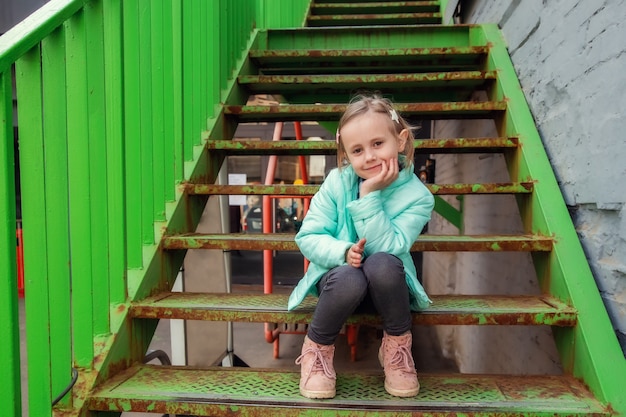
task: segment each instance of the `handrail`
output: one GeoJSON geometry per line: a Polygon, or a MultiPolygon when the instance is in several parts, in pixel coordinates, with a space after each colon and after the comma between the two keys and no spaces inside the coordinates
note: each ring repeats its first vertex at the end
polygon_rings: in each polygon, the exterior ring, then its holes
{"type": "Polygon", "coordinates": [[[51,0],[22,21],[16,25],[0,37],[0,72],[4,72],[20,57],[53,31],[84,6],[84,4],[91,0],[51,0]]]}

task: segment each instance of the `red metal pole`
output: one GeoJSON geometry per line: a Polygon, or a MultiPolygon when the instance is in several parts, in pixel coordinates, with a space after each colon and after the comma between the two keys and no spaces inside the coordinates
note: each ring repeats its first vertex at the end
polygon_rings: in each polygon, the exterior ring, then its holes
{"type": "MultiPolygon", "coordinates": [[[[300,155],[298,156],[301,175],[302,180],[304,185],[309,183],[308,178],[308,174],[307,170],[306,159],[304,155],[300,155]]],[[[303,140],[301,123],[297,121],[293,123],[296,137],[296,140],[303,140]]]]}
{"type": "Polygon", "coordinates": [[[21,221],[18,221],[16,230],[17,246],[16,250],[17,268],[18,290],[18,297],[23,298],[25,294],[24,279],[24,264],[23,241],[23,237],[22,230],[21,221]]]}

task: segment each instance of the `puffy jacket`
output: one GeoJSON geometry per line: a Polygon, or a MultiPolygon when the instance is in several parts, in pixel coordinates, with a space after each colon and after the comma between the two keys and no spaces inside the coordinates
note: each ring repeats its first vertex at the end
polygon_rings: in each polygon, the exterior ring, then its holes
{"type": "Polygon", "coordinates": [[[326,272],[335,267],[346,264],[345,254],[349,247],[361,238],[366,238],[365,255],[381,252],[393,254],[403,262],[410,295],[410,306],[413,311],[425,309],[431,302],[417,278],[417,274],[410,252],[410,248],[419,235],[430,218],[434,203],[433,195],[412,172],[404,169],[399,172],[399,177],[390,185],[384,189],[369,193],[364,197],[357,200],[359,179],[352,167],[348,166],[340,170],[336,168],[331,171],[318,191],[312,199],[310,208],[295,239],[302,253],[310,262],[308,270],[290,295],[287,310],[295,309],[307,295],[319,296],[316,285],[326,272]]]}

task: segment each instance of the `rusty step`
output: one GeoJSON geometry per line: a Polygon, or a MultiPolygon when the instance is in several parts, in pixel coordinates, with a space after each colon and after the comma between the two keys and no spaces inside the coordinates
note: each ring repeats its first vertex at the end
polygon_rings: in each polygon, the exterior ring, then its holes
{"type": "Polygon", "coordinates": [[[365,26],[388,25],[406,25],[437,24],[442,22],[442,14],[438,12],[425,12],[423,13],[383,13],[361,14],[322,15],[308,15],[307,20],[308,26],[316,27],[323,26],[365,26]]]}
{"type": "Polygon", "coordinates": [[[439,12],[441,6],[439,1],[389,1],[385,2],[377,1],[362,2],[364,1],[352,2],[325,2],[316,1],[311,3],[310,12],[315,15],[326,15],[349,14],[374,14],[378,12],[383,8],[388,13],[402,13],[419,12],[423,13],[428,12],[439,12]]]}
{"type": "Polygon", "coordinates": [[[400,88],[404,91],[431,91],[450,88],[466,90],[485,89],[487,83],[496,79],[497,71],[456,71],[452,72],[410,73],[406,74],[326,75],[244,75],[238,77],[238,83],[247,88],[252,94],[284,94],[296,92],[310,91],[314,89],[321,90],[326,94],[344,94],[352,92],[366,84],[368,89],[381,91],[400,88]]]}
{"type": "Polygon", "coordinates": [[[425,72],[481,70],[489,51],[489,46],[438,47],[402,48],[333,49],[316,49],[312,48],[294,49],[256,49],[249,52],[250,59],[260,67],[263,74],[331,74],[386,73],[390,68],[397,72],[425,72]]]}
{"type": "MultiPolygon", "coordinates": [[[[313,196],[319,189],[319,185],[227,185],[184,183],[179,187],[189,195],[275,195],[298,196],[313,196]]],[[[433,194],[440,195],[492,194],[528,194],[532,193],[533,187],[533,182],[515,182],[517,183],[454,184],[425,184],[433,194]]]]}
{"type": "MultiPolygon", "coordinates": [[[[465,251],[498,252],[508,251],[545,252],[552,250],[553,238],[537,235],[425,235],[420,236],[412,246],[411,251],[465,251]]],[[[170,250],[200,249],[241,250],[268,250],[287,251],[298,250],[293,234],[280,233],[266,234],[244,234],[240,233],[222,234],[187,233],[167,235],[162,238],[161,243],[163,249],[170,250]]]]}
{"type": "MultiPolygon", "coordinates": [[[[286,311],[288,294],[214,293],[164,292],[132,303],[129,314],[135,318],[200,320],[213,321],[291,323],[306,324],[311,322],[317,299],[309,296],[296,310],[286,311]]],[[[433,302],[432,306],[422,312],[412,314],[414,325],[530,325],[575,326],[577,318],[575,309],[550,296],[534,296],[518,295],[506,296],[484,295],[429,295],[433,302]]],[[[375,314],[355,314],[348,319],[347,324],[378,325],[382,324],[381,317],[375,314]]]]}
{"type": "MultiPolygon", "coordinates": [[[[286,104],[284,105],[266,105],[258,106],[236,105],[227,105],[223,107],[224,115],[236,117],[239,122],[284,121],[337,121],[346,109],[347,104],[286,104]]],[[[395,109],[405,116],[417,116],[429,119],[492,119],[501,114],[506,110],[507,105],[506,101],[491,101],[479,102],[470,101],[466,102],[444,102],[422,103],[399,103],[394,105],[395,109]]]]}
{"type": "MultiPolygon", "coordinates": [[[[205,142],[206,149],[213,151],[222,151],[230,155],[329,155],[336,154],[336,142],[327,140],[319,141],[269,141],[247,140],[210,140],[205,142]]],[[[419,139],[414,141],[415,152],[421,154],[464,153],[490,153],[516,149],[519,143],[517,137],[503,138],[496,137],[492,138],[461,138],[419,139]]]]}
{"type": "Polygon", "coordinates": [[[334,399],[319,401],[303,398],[298,393],[300,372],[294,370],[211,367],[202,368],[146,365],[135,365],[103,383],[87,397],[86,406],[90,411],[147,412],[162,414],[205,416],[227,415],[233,417],[266,416],[309,416],[332,415],[340,417],[374,415],[384,417],[401,417],[418,416],[429,417],[450,416],[499,417],[504,416],[557,417],[610,416],[610,411],[598,402],[583,384],[571,376],[534,376],[450,374],[420,374],[421,391],[416,398],[397,398],[385,393],[382,372],[368,373],[340,372],[337,376],[337,394],[334,399]]]}

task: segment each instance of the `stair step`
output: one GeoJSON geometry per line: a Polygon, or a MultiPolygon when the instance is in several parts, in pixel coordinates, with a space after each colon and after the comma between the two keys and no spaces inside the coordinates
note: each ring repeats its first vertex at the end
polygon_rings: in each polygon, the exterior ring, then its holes
{"type": "MultiPolygon", "coordinates": [[[[275,195],[298,196],[312,196],[319,190],[319,186],[315,185],[226,185],[204,184],[185,183],[180,187],[190,195],[275,195]]],[[[527,194],[532,193],[533,187],[533,182],[522,182],[520,183],[497,183],[475,184],[426,184],[431,193],[439,195],[491,194],[527,194]]]]}
{"type": "MultiPolygon", "coordinates": [[[[295,311],[286,311],[288,294],[201,293],[177,292],[166,292],[132,303],[130,311],[131,316],[136,318],[247,322],[294,323],[306,324],[311,322],[317,299],[309,296],[295,311]]],[[[418,325],[528,325],[575,326],[577,319],[577,315],[574,309],[552,297],[546,296],[443,295],[429,295],[433,302],[432,306],[420,313],[413,313],[413,324],[418,325]]],[[[347,320],[346,324],[378,325],[382,323],[380,316],[375,314],[354,314],[347,320]]]]}
{"type": "Polygon", "coordinates": [[[389,13],[402,13],[419,12],[423,13],[428,12],[439,12],[441,6],[439,1],[392,1],[384,2],[376,1],[364,2],[360,1],[356,2],[320,2],[316,1],[311,4],[310,12],[315,15],[331,15],[356,13],[363,14],[371,14],[379,12],[382,9],[389,13]]]}
{"type": "Polygon", "coordinates": [[[382,373],[337,373],[337,396],[331,400],[310,400],[300,396],[298,390],[300,373],[292,370],[281,370],[215,367],[206,369],[168,366],[136,365],[120,373],[104,383],[88,397],[87,406],[90,410],[107,411],[125,411],[179,414],[202,416],[226,415],[233,416],[317,416],[327,414],[337,416],[360,416],[371,415],[395,417],[420,415],[432,417],[446,415],[500,416],[507,415],[544,416],[609,416],[609,411],[595,400],[584,385],[570,376],[530,376],[453,374],[441,375],[420,375],[421,392],[414,398],[397,398],[385,393],[382,373]]]}
{"type": "Polygon", "coordinates": [[[458,47],[403,48],[331,49],[287,49],[253,50],[249,51],[249,57],[261,67],[263,74],[312,74],[317,75],[326,73],[335,74],[346,73],[350,74],[361,73],[384,73],[390,69],[395,69],[391,72],[425,72],[476,70],[481,70],[489,50],[488,46],[460,46],[458,47]]]}
{"type": "Polygon", "coordinates": [[[358,26],[391,25],[408,25],[431,24],[441,23],[442,19],[442,15],[438,12],[434,13],[392,13],[352,14],[330,15],[308,15],[307,20],[308,26],[347,26],[351,25],[358,26]]]}
{"type": "MultiPolygon", "coordinates": [[[[421,235],[411,248],[412,251],[467,251],[500,252],[504,251],[547,252],[552,250],[553,238],[536,235],[445,235],[421,235]]],[[[270,234],[215,234],[187,233],[189,234],[170,235],[164,236],[161,243],[162,247],[169,250],[196,249],[251,250],[268,250],[289,251],[298,250],[293,234],[274,233],[270,234]]]]}
{"type": "MultiPolygon", "coordinates": [[[[204,143],[207,149],[213,151],[223,151],[230,155],[329,155],[336,154],[336,142],[327,140],[319,141],[269,141],[247,140],[211,140],[204,143]]],[[[465,138],[419,139],[414,141],[415,152],[421,154],[464,153],[483,153],[502,152],[508,149],[517,149],[519,141],[517,137],[505,138],[496,138],[465,138]]]]}
{"type": "MultiPolygon", "coordinates": [[[[287,104],[283,105],[254,106],[238,105],[224,105],[224,114],[237,117],[239,122],[284,121],[338,121],[346,108],[347,104],[287,104]]],[[[429,119],[492,119],[506,110],[507,101],[487,101],[483,102],[445,102],[423,103],[399,103],[394,105],[395,109],[405,116],[419,116],[429,119]]]]}
{"type": "Polygon", "coordinates": [[[484,89],[486,82],[495,80],[497,76],[497,71],[458,71],[456,72],[447,72],[407,74],[347,75],[249,75],[237,77],[239,84],[245,86],[251,93],[258,94],[262,93],[271,94],[277,94],[321,90],[326,94],[330,93],[341,94],[349,93],[367,84],[367,88],[371,90],[396,89],[400,88],[404,91],[442,89],[453,88],[457,89],[461,88],[473,90],[478,89],[484,89]]]}

